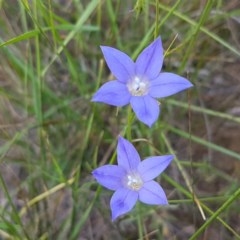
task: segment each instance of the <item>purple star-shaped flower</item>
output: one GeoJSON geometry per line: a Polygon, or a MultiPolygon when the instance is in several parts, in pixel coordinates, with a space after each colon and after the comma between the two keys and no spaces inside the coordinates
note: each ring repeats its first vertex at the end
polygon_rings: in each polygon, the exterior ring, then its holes
{"type": "Polygon", "coordinates": [[[102,186],[115,191],[111,199],[110,203],[112,214],[112,220],[115,220],[119,216],[128,212],[132,209],[138,200],[147,204],[164,205],[168,204],[166,196],[160,185],[156,181],[152,180],[157,177],[169,164],[173,158],[173,155],[157,156],[150,157],[142,161],[141,161],[138,153],[131,143],[122,137],[118,137],[117,154],[117,159],[118,165],[105,165],[95,169],[92,173],[95,178],[102,186]]]}
{"type": "Polygon", "coordinates": [[[92,99],[92,101],[105,103],[111,105],[120,107],[125,105],[130,104],[138,119],[150,127],[158,118],[160,111],[159,104],[156,98],[163,98],[174,94],[193,86],[188,80],[176,74],[165,72],[160,72],[163,64],[163,51],[161,39],[159,36],[155,41],[151,43],[148,47],[144,49],[135,62],[126,54],[114,48],[105,46],[101,47],[104,57],[109,68],[117,80],[110,81],[104,84],[95,94],[92,99]]]}

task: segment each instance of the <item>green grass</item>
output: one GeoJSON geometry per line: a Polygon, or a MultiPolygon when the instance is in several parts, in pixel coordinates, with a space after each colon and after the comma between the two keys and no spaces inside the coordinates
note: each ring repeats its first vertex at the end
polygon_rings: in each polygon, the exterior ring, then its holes
{"type": "MultiPolygon", "coordinates": [[[[240,221],[239,193],[240,151],[235,147],[236,137],[240,129],[240,118],[232,109],[236,105],[234,96],[239,96],[239,88],[235,88],[230,100],[223,95],[222,101],[214,100],[219,98],[218,90],[224,86],[226,92],[236,81],[231,78],[225,78],[225,68],[236,63],[240,55],[238,34],[234,29],[240,6],[237,0],[230,0],[228,4],[220,0],[194,1],[150,1],[146,0],[130,1],[111,0],[71,1],[52,1],[2,0],[0,4],[0,162],[0,239],[153,239],[240,239],[239,229],[240,221]],[[91,103],[91,97],[101,84],[112,79],[104,61],[99,46],[104,45],[115,47],[127,53],[134,59],[155,38],[160,35],[162,39],[165,52],[164,71],[175,72],[188,78],[195,85],[192,89],[161,101],[161,115],[157,123],[150,129],[135,119],[128,107],[118,109],[103,104],[91,103]],[[119,134],[131,139],[142,157],[171,153],[175,155],[175,160],[159,180],[166,191],[170,203],[168,207],[137,205],[133,211],[111,223],[109,204],[111,192],[98,186],[91,175],[91,171],[98,166],[116,162],[116,141],[119,134]],[[223,80],[214,80],[219,73],[223,75],[223,80]],[[234,166],[229,171],[229,165],[234,166]]],[[[232,76],[239,76],[233,72],[232,76]]]]}

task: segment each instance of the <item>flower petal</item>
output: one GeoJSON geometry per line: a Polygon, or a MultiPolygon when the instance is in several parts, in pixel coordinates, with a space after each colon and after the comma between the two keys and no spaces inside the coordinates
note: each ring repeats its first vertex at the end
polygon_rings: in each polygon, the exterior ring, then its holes
{"type": "Polygon", "coordinates": [[[138,96],[134,97],[131,97],[130,102],[131,105],[138,119],[150,127],[151,127],[153,123],[157,121],[160,112],[160,108],[158,103],[157,100],[156,100],[151,97],[147,95],[139,97],[138,96]]]}
{"type": "Polygon", "coordinates": [[[105,60],[108,66],[112,73],[117,79],[118,80],[124,83],[125,83],[134,75],[135,69],[135,65],[131,58],[129,56],[122,52],[114,48],[105,46],[101,46],[101,49],[103,53],[105,60]]]}
{"type": "Polygon", "coordinates": [[[94,170],[92,173],[94,177],[98,182],[98,183],[107,188],[111,190],[116,190],[123,187],[122,180],[126,174],[125,170],[121,167],[114,165],[104,165],[94,170]]]}
{"type": "Polygon", "coordinates": [[[130,189],[122,188],[120,189],[118,189],[113,195],[111,199],[110,203],[112,214],[112,221],[113,221],[118,217],[121,215],[126,213],[132,210],[132,209],[136,203],[138,198],[138,192],[129,190],[130,189]]]}
{"type": "Polygon", "coordinates": [[[127,172],[131,171],[136,170],[138,166],[141,161],[140,157],[138,153],[132,144],[127,140],[120,136],[119,136],[118,140],[117,151],[117,157],[118,165],[125,169],[127,172]]]}
{"type": "Polygon", "coordinates": [[[169,96],[184,90],[193,86],[193,85],[191,82],[184,78],[178,75],[171,73],[160,73],[160,74],[157,78],[150,82],[151,86],[150,85],[149,95],[155,98],[161,98],[169,96]]]}
{"type": "Polygon", "coordinates": [[[138,171],[140,175],[144,182],[151,180],[155,178],[163,172],[170,163],[172,160],[174,156],[172,155],[166,155],[164,156],[156,156],[150,157],[142,161],[138,166],[138,171]]]}
{"type": "Polygon", "coordinates": [[[102,102],[111,105],[120,107],[125,105],[129,103],[131,97],[129,92],[127,89],[126,85],[118,81],[114,80],[115,81],[110,81],[101,86],[99,90],[96,92],[91,101],[98,102],[102,102]]]}
{"type": "Polygon", "coordinates": [[[149,204],[159,204],[164,205],[168,204],[167,198],[165,193],[160,185],[155,181],[148,181],[150,182],[145,182],[143,186],[139,191],[139,200],[144,203],[149,204]]]}
{"type": "Polygon", "coordinates": [[[163,51],[161,39],[159,36],[158,38],[147,47],[142,52],[138,57],[136,61],[136,74],[149,77],[149,79],[152,79],[156,77],[159,73],[162,67],[163,61],[163,51]]]}

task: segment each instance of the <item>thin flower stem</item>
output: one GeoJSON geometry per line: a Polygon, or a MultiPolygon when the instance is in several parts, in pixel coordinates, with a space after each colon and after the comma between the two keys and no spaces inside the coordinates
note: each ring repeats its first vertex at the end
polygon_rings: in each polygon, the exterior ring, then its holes
{"type": "MultiPolygon", "coordinates": [[[[137,216],[138,231],[138,239],[143,239],[143,234],[144,236],[143,231],[143,226],[142,228],[143,225],[141,220],[141,216],[138,212],[137,216]]],[[[139,213],[140,211],[140,207],[138,203],[137,206],[136,205],[138,211],[139,213]]]]}
{"type": "Polygon", "coordinates": [[[131,107],[129,106],[128,108],[127,121],[126,135],[128,140],[130,141],[132,140],[132,136],[131,132],[132,128],[132,124],[134,117],[131,107]]]}

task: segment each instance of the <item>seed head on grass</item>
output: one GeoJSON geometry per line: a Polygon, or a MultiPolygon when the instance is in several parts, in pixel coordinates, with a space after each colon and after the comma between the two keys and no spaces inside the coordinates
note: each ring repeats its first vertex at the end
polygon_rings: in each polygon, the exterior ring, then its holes
{"type": "Polygon", "coordinates": [[[142,161],[138,153],[132,144],[121,136],[118,138],[117,153],[117,159],[118,165],[105,165],[95,169],[92,173],[96,180],[103,186],[115,192],[112,197],[110,203],[112,214],[112,220],[114,220],[121,215],[131,211],[138,200],[147,204],[160,205],[164,205],[168,204],[166,196],[161,186],[156,181],[152,180],[157,177],[170,163],[173,158],[173,155],[157,156],[150,157],[142,161]]]}
{"type": "Polygon", "coordinates": [[[176,74],[165,72],[160,72],[163,64],[163,51],[161,38],[159,37],[142,51],[135,62],[126,54],[114,48],[106,46],[101,46],[104,57],[109,68],[117,80],[110,81],[104,84],[95,94],[91,100],[95,102],[102,102],[111,105],[121,107],[130,104],[138,119],[142,122],[150,127],[158,118],[160,111],[159,105],[156,98],[163,98],[174,94],[193,86],[188,80],[176,74]]]}

